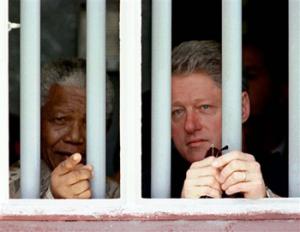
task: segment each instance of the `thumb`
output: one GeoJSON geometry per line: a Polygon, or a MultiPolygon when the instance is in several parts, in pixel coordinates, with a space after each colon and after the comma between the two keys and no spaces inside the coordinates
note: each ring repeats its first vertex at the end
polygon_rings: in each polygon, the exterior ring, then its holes
{"type": "Polygon", "coordinates": [[[82,158],[81,154],[77,153],[74,153],[74,154],[70,156],[65,160],[60,163],[55,169],[56,174],[61,175],[62,175],[69,172],[75,168],[77,164],[79,164],[82,158]]]}

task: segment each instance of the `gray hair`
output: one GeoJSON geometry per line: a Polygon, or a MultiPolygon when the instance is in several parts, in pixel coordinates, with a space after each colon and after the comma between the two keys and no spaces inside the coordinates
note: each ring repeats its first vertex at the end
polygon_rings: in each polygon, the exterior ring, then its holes
{"type": "MultiPolygon", "coordinates": [[[[44,65],[42,70],[41,87],[41,106],[44,106],[47,100],[50,88],[55,84],[63,86],[71,86],[78,87],[84,89],[86,88],[86,61],[83,59],[79,59],[73,58],[75,59],[61,60],[55,61],[48,64],[44,65]]],[[[113,111],[114,101],[114,90],[112,82],[108,79],[108,75],[106,78],[106,115],[107,119],[110,119],[113,111]]]]}
{"type": "MultiPolygon", "coordinates": [[[[208,74],[217,85],[221,88],[222,84],[222,79],[221,74],[222,70],[221,67],[222,63],[221,50],[221,46],[218,42],[210,40],[204,40],[202,41],[190,41],[184,42],[179,45],[173,49],[172,56],[172,75],[188,75],[194,73],[203,73],[208,74]]],[[[243,76],[243,90],[245,90],[247,86],[243,76]]]]}

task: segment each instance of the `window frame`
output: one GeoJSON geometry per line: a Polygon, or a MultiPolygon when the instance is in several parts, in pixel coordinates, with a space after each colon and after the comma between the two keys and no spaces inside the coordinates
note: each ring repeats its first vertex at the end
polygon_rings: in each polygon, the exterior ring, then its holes
{"type": "Polygon", "coordinates": [[[0,129],[1,127],[0,134],[0,172],[1,179],[0,183],[5,187],[0,192],[0,202],[8,198],[9,196],[9,192],[8,188],[9,184],[9,164],[8,133],[9,135],[8,127],[9,123],[8,122],[9,109],[8,104],[8,96],[9,92],[8,79],[8,33],[10,25],[8,19],[8,0],[4,0],[2,4],[0,11],[0,35],[1,33],[0,40],[0,71],[1,75],[0,82],[0,104],[1,108],[0,115],[0,129]]]}
{"type": "Polygon", "coordinates": [[[1,127],[0,134],[0,168],[0,177],[2,188],[0,195],[0,221],[5,220],[53,220],[57,221],[74,220],[85,220],[89,221],[102,220],[252,220],[269,219],[300,220],[300,198],[278,198],[253,200],[243,199],[141,199],[141,144],[135,141],[141,141],[141,23],[141,0],[127,1],[121,1],[120,10],[120,55],[121,65],[120,70],[121,76],[120,81],[120,99],[121,105],[120,109],[121,159],[121,199],[113,199],[72,200],[16,199],[8,199],[8,116],[8,33],[7,29],[8,15],[8,0],[4,0],[3,5],[0,9],[0,34],[5,35],[0,37],[0,50],[2,59],[0,59],[0,71],[4,74],[0,84],[1,113],[0,118],[1,127]],[[134,60],[125,55],[129,53],[133,53],[134,60]]]}
{"type": "Polygon", "coordinates": [[[191,199],[140,199],[130,205],[126,200],[122,199],[73,200],[45,200],[41,199],[33,200],[9,200],[0,204],[0,220],[56,220],[60,221],[71,220],[83,220],[92,221],[103,220],[107,221],[112,220],[182,220],[261,220],[265,219],[272,220],[300,220],[300,198],[274,198],[270,199],[261,199],[257,200],[241,199],[199,199],[195,200],[191,199]]]}

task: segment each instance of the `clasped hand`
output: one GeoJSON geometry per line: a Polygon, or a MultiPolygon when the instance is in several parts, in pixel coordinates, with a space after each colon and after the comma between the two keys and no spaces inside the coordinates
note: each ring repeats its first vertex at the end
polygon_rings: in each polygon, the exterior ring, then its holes
{"type": "Polygon", "coordinates": [[[198,198],[206,196],[212,198],[221,198],[224,191],[228,195],[232,195],[236,193],[243,193],[244,197],[253,199],[262,198],[266,196],[265,184],[262,175],[260,165],[252,155],[237,151],[231,151],[217,158],[212,156],[196,162],[192,163],[186,174],[186,177],[181,194],[182,198],[198,198]]]}

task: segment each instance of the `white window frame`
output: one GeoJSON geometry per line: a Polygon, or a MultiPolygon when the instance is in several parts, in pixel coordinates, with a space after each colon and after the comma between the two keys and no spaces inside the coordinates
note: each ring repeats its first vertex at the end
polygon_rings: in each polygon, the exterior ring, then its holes
{"type": "Polygon", "coordinates": [[[0,12],[0,74],[0,105],[1,109],[0,116],[0,180],[1,185],[0,198],[0,220],[104,220],[174,220],[178,219],[205,220],[229,220],[241,219],[245,220],[273,219],[293,219],[300,220],[300,198],[279,198],[252,200],[246,199],[200,199],[196,200],[186,199],[141,199],[141,142],[141,115],[141,0],[122,0],[120,6],[120,74],[120,106],[121,162],[121,199],[69,200],[38,200],[8,199],[8,74],[8,0],[4,0],[1,5],[0,12]],[[128,54],[132,55],[129,60],[128,54]]]}
{"type": "Polygon", "coordinates": [[[2,2],[0,12],[0,31],[1,35],[0,40],[0,71],[1,75],[0,82],[0,109],[1,107],[0,116],[0,128],[3,128],[0,132],[0,154],[2,154],[0,157],[0,163],[1,169],[0,173],[3,178],[2,181],[0,181],[4,188],[0,193],[0,200],[7,199],[9,195],[8,188],[8,183],[9,185],[8,178],[9,153],[8,144],[8,114],[9,110],[8,105],[8,71],[8,31],[9,27],[8,18],[8,1],[6,0],[2,2]]]}

